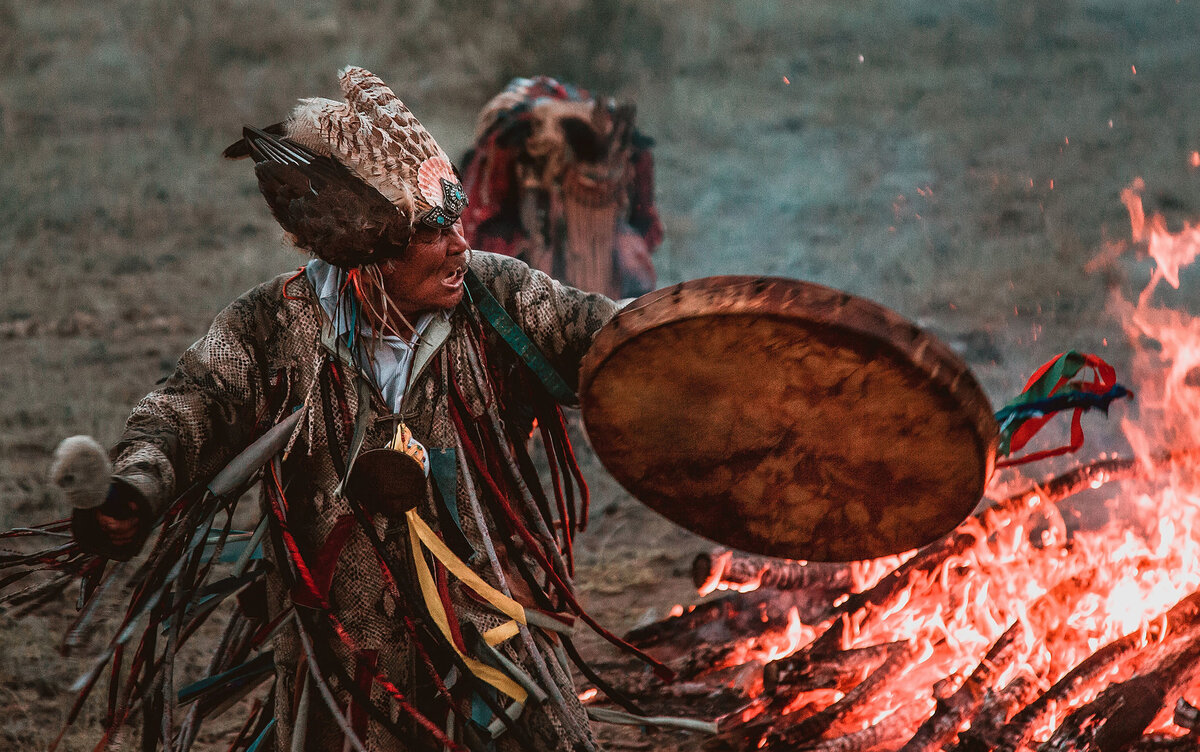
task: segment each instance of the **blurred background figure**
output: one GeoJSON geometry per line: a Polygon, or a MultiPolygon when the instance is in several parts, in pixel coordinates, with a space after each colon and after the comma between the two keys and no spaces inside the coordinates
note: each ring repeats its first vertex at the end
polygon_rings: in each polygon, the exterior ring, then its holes
{"type": "Polygon", "coordinates": [[[462,217],[467,238],[473,248],[517,257],[572,286],[618,298],[638,296],[655,288],[656,276],[651,256],[663,238],[663,229],[654,202],[653,141],[635,128],[635,106],[593,97],[585,90],[542,75],[533,79],[517,78],[484,106],[478,118],[473,145],[462,161],[469,204],[462,217]]]}

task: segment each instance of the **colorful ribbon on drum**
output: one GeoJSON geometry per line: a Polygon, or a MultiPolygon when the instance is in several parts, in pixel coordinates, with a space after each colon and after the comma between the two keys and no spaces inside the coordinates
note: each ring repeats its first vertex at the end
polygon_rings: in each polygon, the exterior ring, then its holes
{"type": "Polygon", "coordinates": [[[1000,426],[1000,440],[997,455],[1004,458],[997,461],[996,467],[1013,466],[1077,451],[1085,441],[1080,417],[1085,410],[1100,409],[1106,413],[1111,403],[1117,399],[1133,396],[1133,392],[1116,382],[1115,368],[1095,355],[1071,350],[1058,355],[1040,367],[1029,380],[1021,393],[994,415],[1000,426]],[[1014,459],[1011,454],[1022,449],[1056,414],[1066,410],[1073,410],[1069,443],[1056,448],[1036,451],[1014,459]]]}

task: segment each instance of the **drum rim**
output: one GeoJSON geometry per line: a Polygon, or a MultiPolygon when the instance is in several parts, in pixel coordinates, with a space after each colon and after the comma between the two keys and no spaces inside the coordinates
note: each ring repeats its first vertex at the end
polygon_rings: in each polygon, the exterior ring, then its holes
{"type": "MultiPolygon", "coordinates": [[[[727,310],[691,312],[682,316],[668,316],[649,306],[669,297],[690,297],[704,291],[734,291],[739,286],[753,286],[756,301],[761,301],[763,293],[772,292],[778,296],[782,290],[798,290],[806,295],[809,302],[819,296],[859,310],[875,313],[897,326],[890,328],[862,327],[846,321],[823,321],[811,316],[802,317],[816,324],[842,328],[893,349],[945,389],[971,418],[983,443],[994,442],[999,430],[989,399],[963,359],[940,340],[897,312],[871,300],[822,284],[782,277],[743,275],[719,275],[690,280],[646,294],[623,308],[599,331],[581,361],[578,392],[581,406],[588,400],[596,373],[629,339],[657,328],[691,319],[714,315],[744,315],[760,312],[750,308],[737,308],[736,303],[749,303],[750,297],[729,295],[725,300],[735,303],[727,310]],[[903,330],[912,337],[907,343],[888,336],[903,330]]],[[[802,297],[798,295],[784,302],[798,309],[802,297]]],[[[787,309],[770,311],[772,316],[788,317],[787,309]]]]}

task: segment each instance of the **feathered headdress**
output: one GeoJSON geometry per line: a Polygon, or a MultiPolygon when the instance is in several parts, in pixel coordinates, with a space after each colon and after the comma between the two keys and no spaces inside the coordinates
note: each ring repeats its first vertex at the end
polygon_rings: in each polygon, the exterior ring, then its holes
{"type": "Polygon", "coordinates": [[[262,129],[246,126],[243,139],[224,151],[228,158],[253,157],[261,190],[276,218],[300,248],[342,268],[350,269],[398,255],[405,248],[416,222],[438,230],[455,224],[467,203],[466,195],[447,155],[406,106],[381,79],[365,69],[351,66],[339,74],[345,102],[321,98],[302,99],[287,121],[262,129]]]}

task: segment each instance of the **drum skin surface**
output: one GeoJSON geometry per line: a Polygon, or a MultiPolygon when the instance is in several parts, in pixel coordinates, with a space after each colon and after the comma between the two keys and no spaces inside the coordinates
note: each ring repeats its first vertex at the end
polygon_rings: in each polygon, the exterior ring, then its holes
{"type": "Polygon", "coordinates": [[[817,561],[859,560],[906,551],[932,542],[958,525],[976,507],[994,463],[997,428],[988,399],[965,364],[945,345],[889,309],[829,287],[784,278],[725,276],[690,281],[643,296],[627,306],[599,332],[582,364],[579,395],[587,434],[601,462],[632,495],[679,525],[725,546],[770,556],[817,561]]]}

